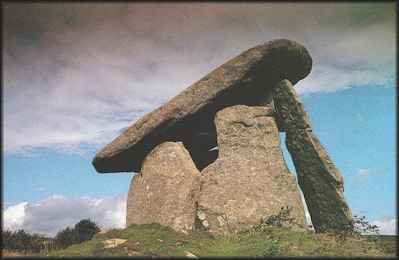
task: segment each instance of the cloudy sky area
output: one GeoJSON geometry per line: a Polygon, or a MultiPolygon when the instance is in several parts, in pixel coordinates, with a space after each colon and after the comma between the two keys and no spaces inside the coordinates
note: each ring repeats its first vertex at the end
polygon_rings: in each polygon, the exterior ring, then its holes
{"type": "Polygon", "coordinates": [[[92,217],[104,227],[120,227],[124,225],[125,199],[132,173],[98,175],[90,164],[97,149],[113,140],[121,130],[168,100],[218,66],[247,49],[272,39],[285,38],[297,41],[306,46],[314,60],[311,74],[297,84],[296,88],[309,113],[316,132],[345,178],[345,194],[354,214],[364,215],[381,226],[385,233],[393,233],[396,215],[395,186],[395,102],[396,12],[394,3],[250,3],[187,3],[183,4],[135,3],[92,3],[14,4],[3,4],[3,152],[4,172],[3,206],[6,226],[12,228],[23,227],[30,231],[51,234],[86,217],[92,217]]]}

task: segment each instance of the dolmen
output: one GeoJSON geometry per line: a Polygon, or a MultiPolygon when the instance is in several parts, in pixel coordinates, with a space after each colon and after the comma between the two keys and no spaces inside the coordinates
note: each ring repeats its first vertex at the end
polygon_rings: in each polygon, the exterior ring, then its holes
{"type": "Polygon", "coordinates": [[[314,133],[308,116],[293,87],[299,81],[311,73],[312,59],[305,47],[296,42],[284,39],[278,39],[257,46],[246,51],[217,68],[165,104],[146,115],[126,129],[123,133],[97,153],[92,162],[98,173],[125,172],[137,172],[132,180],[128,194],[126,224],[158,223],[185,233],[198,229],[203,229],[216,234],[236,232],[251,228],[269,216],[275,216],[284,208],[289,208],[293,220],[287,226],[300,229],[306,228],[304,209],[300,193],[302,189],[315,232],[346,229],[353,218],[343,195],[343,178],[314,133]],[[289,172],[281,150],[279,132],[286,132],[286,145],[294,163],[298,180],[289,172]]]}

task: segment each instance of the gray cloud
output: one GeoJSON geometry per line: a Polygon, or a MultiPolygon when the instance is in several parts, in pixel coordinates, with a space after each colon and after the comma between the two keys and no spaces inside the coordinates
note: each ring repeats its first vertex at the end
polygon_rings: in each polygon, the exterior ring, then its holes
{"type": "Polygon", "coordinates": [[[37,147],[79,151],[82,146],[97,149],[117,136],[119,130],[128,126],[140,117],[163,103],[219,65],[250,47],[275,38],[289,38],[303,43],[309,50],[315,61],[312,73],[296,87],[302,93],[337,91],[359,85],[380,85],[393,84],[395,61],[395,12],[394,3],[373,4],[369,3],[300,3],[296,4],[260,3],[247,4],[233,3],[156,3],[91,3],[18,4],[6,3],[4,11],[4,37],[3,62],[5,114],[4,127],[6,152],[28,152],[37,147]]]}

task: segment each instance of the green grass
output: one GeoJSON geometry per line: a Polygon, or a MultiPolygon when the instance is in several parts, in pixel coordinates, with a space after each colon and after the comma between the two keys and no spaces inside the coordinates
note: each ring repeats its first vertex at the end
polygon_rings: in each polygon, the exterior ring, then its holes
{"type": "Polygon", "coordinates": [[[92,240],[80,244],[74,245],[62,250],[50,252],[49,256],[123,256],[186,256],[186,251],[198,256],[395,256],[396,250],[395,237],[382,237],[374,241],[366,238],[350,237],[342,240],[331,234],[316,234],[309,232],[294,231],[283,228],[268,228],[263,231],[250,231],[220,236],[214,236],[204,231],[196,231],[187,235],[173,231],[172,229],[155,224],[148,224],[144,225],[133,225],[125,229],[108,231],[107,233],[95,235],[92,240]],[[104,249],[102,241],[112,238],[128,239],[126,242],[114,248],[104,249]]]}

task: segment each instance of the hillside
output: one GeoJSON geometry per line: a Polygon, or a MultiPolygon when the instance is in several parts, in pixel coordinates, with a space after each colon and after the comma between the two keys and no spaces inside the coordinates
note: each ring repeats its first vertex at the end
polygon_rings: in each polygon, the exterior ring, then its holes
{"type": "Polygon", "coordinates": [[[154,224],[148,225],[133,225],[125,229],[118,230],[114,229],[102,234],[96,234],[92,240],[79,244],[71,246],[63,250],[50,252],[49,256],[193,256],[310,256],[396,256],[396,238],[392,236],[382,236],[375,241],[365,238],[350,237],[343,239],[330,234],[316,234],[308,232],[301,232],[293,231],[283,228],[267,228],[262,231],[251,231],[235,234],[215,237],[204,231],[197,231],[187,235],[173,231],[169,228],[154,224]],[[113,242],[109,239],[120,239],[125,242],[112,248],[104,248],[104,241],[113,242]]]}

